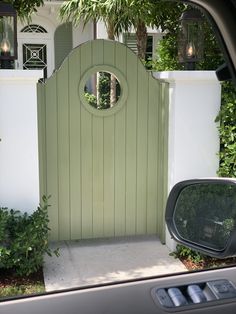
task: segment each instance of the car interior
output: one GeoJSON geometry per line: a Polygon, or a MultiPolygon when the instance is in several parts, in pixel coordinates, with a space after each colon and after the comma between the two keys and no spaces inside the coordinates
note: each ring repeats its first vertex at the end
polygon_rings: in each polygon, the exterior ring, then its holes
{"type": "MultiPolygon", "coordinates": [[[[138,279],[59,291],[32,296],[26,296],[4,299],[0,301],[0,313],[9,314],[43,314],[75,314],[79,313],[84,314],[115,314],[126,313],[133,314],[192,313],[196,314],[201,313],[236,313],[236,266],[225,266],[218,269],[203,270],[138,279]]],[[[169,195],[166,208],[166,223],[172,237],[177,242],[211,256],[219,258],[224,258],[236,255],[236,231],[235,227],[236,213],[236,180],[230,179],[194,179],[176,183],[169,195]]],[[[201,9],[211,24],[217,37],[224,56],[225,62],[216,72],[219,81],[232,80],[236,85],[236,39],[235,35],[236,23],[236,0],[190,0],[183,2],[194,5],[201,9]]]]}

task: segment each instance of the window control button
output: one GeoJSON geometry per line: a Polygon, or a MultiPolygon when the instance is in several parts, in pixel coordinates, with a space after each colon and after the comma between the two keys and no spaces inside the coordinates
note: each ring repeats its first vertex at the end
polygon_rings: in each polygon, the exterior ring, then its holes
{"type": "Polygon", "coordinates": [[[227,280],[214,280],[216,281],[211,281],[207,282],[207,285],[213,293],[217,299],[221,299],[230,298],[236,297],[236,290],[232,283],[227,280]]]}
{"type": "Polygon", "coordinates": [[[170,298],[165,289],[160,289],[156,290],[156,295],[158,300],[162,306],[170,308],[174,307],[174,305],[170,298]]]}
{"type": "Polygon", "coordinates": [[[189,304],[188,303],[185,297],[180,290],[181,289],[175,288],[169,288],[168,291],[168,293],[172,301],[176,307],[181,306],[189,304]]]}
{"type": "Polygon", "coordinates": [[[221,284],[216,284],[214,285],[213,286],[213,287],[217,293],[225,293],[229,292],[229,291],[228,287],[224,284],[219,285],[221,284]]]}
{"type": "Polygon", "coordinates": [[[189,285],[187,288],[187,292],[189,296],[193,303],[202,303],[207,301],[206,297],[203,292],[201,288],[200,289],[199,285],[195,284],[193,285],[189,285]]]}

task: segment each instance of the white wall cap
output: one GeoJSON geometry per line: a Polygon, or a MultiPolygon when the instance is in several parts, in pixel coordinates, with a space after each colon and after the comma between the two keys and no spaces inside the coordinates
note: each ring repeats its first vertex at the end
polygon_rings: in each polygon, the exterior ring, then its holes
{"type": "Polygon", "coordinates": [[[182,81],[186,82],[191,83],[192,80],[193,82],[200,81],[218,81],[216,76],[215,71],[165,71],[161,72],[153,72],[153,76],[158,79],[164,80],[168,82],[177,82],[182,81]]]}
{"type": "Polygon", "coordinates": [[[18,70],[12,69],[14,70],[9,70],[3,69],[5,70],[0,70],[0,80],[5,80],[24,81],[30,81],[28,80],[39,81],[37,80],[43,77],[43,70],[18,70]]]}

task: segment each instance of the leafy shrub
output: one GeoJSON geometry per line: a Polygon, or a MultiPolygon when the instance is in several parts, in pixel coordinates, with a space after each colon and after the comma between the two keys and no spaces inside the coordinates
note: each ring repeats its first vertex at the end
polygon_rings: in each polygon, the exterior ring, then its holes
{"type": "Polygon", "coordinates": [[[149,61],[149,68],[151,68],[156,71],[166,71],[183,70],[184,66],[183,65],[179,63],[178,59],[177,44],[177,34],[167,34],[158,44],[156,50],[157,58],[158,59],[149,61]]]}
{"type": "Polygon", "coordinates": [[[46,252],[49,255],[58,254],[58,250],[52,252],[49,247],[48,242],[48,231],[50,230],[48,226],[49,219],[48,218],[48,198],[44,196],[43,198],[43,202],[32,215],[24,214],[16,210],[4,208],[0,208],[0,268],[14,269],[17,275],[24,276],[36,272],[43,264],[43,256],[46,252]]]}
{"type": "Polygon", "coordinates": [[[205,269],[220,267],[228,265],[235,265],[236,261],[236,258],[234,257],[224,259],[220,259],[201,254],[201,253],[195,251],[182,245],[177,244],[176,251],[175,251],[169,254],[177,258],[178,258],[184,263],[188,270],[205,269]]]}
{"type": "Polygon", "coordinates": [[[220,113],[216,119],[217,122],[220,122],[219,130],[220,136],[220,165],[219,169],[218,174],[223,177],[236,177],[236,90],[232,83],[228,82],[223,84],[222,89],[222,100],[220,113]]]}
{"type": "Polygon", "coordinates": [[[176,258],[182,258],[187,259],[194,263],[198,264],[204,261],[204,256],[200,253],[193,250],[182,245],[179,245],[179,243],[176,247],[176,251],[170,254],[176,258]]]}
{"type": "Polygon", "coordinates": [[[97,108],[97,97],[94,95],[87,92],[86,91],[84,95],[87,101],[92,107],[97,108]]]}
{"type": "MultiPolygon", "coordinates": [[[[158,44],[156,50],[157,59],[149,62],[149,68],[158,71],[167,71],[184,70],[186,66],[178,61],[178,41],[179,21],[175,21],[178,23],[171,32],[168,32],[158,44]]],[[[213,31],[211,27],[207,21],[203,22],[204,45],[203,43],[204,50],[204,54],[202,60],[196,63],[196,70],[216,70],[224,61],[221,51],[220,51],[218,42],[217,42],[213,31]]]]}

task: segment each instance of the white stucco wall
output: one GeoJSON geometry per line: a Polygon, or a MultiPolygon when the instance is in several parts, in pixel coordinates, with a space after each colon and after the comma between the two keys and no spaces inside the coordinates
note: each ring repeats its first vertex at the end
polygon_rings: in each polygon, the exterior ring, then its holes
{"type": "MultiPolygon", "coordinates": [[[[187,179],[191,179],[203,177],[216,177],[219,164],[219,159],[218,155],[219,149],[219,136],[217,128],[218,124],[214,122],[216,117],[219,112],[221,100],[221,86],[216,77],[215,72],[211,71],[174,71],[172,72],[166,72],[154,73],[155,77],[163,80],[169,83],[170,87],[169,94],[170,99],[169,108],[169,138],[168,175],[168,192],[178,182],[187,179]]],[[[167,244],[172,250],[174,246],[167,231],[167,244]]]]}
{"type": "MultiPolygon", "coordinates": [[[[155,77],[166,81],[170,83],[169,95],[170,99],[169,108],[169,128],[168,191],[172,188],[175,183],[185,179],[216,176],[218,164],[219,139],[217,125],[214,121],[219,111],[220,106],[221,86],[217,80],[214,72],[182,71],[184,72],[168,72],[154,73],[155,77]]],[[[0,206],[5,206],[31,212],[36,208],[39,202],[38,146],[36,82],[42,75],[42,71],[0,70],[0,188],[0,206]]],[[[167,245],[172,248],[173,244],[167,232],[167,245]]]]}
{"type": "Polygon", "coordinates": [[[18,209],[22,211],[32,212],[36,209],[39,203],[39,180],[38,157],[38,140],[37,115],[36,84],[39,78],[43,75],[41,70],[30,71],[16,70],[0,70],[0,163],[0,206],[18,209]]]}
{"type": "Polygon", "coordinates": [[[94,39],[94,35],[93,24],[92,22],[84,26],[82,22],[78,27],[74,28],[73,29],[73,48],[74,48],[87,41],[94,39]]]}
{"type": "Polygon", "coordinates": [[[107,39],[107,32],[105,26],[105,25],[102,21],[98,21],[97,24],[96,30],[97,34],[97,38],[100,39],[104,38],[107,39]]]}

